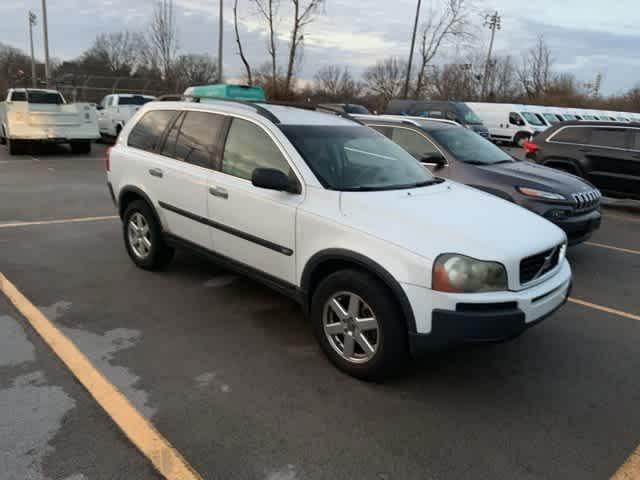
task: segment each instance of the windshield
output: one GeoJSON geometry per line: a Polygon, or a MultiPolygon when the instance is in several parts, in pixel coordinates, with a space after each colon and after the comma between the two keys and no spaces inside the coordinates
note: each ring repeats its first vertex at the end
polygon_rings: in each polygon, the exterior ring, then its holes
{"type": "Polygon", "coordinates": [[[482,123],[481,119],[468,107],[464,104],[460,103],[457,106],[460,114],[462,115],[465,124],[476,125],[481,125],[482,123]]]}
{"type": "Polygon", "coordinates": [[[416,160],[411,155],[381,134],[365,126],[321,126],[299,125],[280,125],[281,129],[298,151],[322,184],[328,189],[344,191],[364,191],[401,189],[427,185],[435,181],[434,176],[416,160]]]}
{"type": "Polygon", "coordinates": [[[525,119],[529,124],[536,126],[544,126],[544,123],[540,121],[540,120],[534,113],[530,112],[520,112],[520,113],[525,119]]]}
{"type": "Polygon", "coordinates": [[[120,96],[118,101],[120,105],[143,105],[153,100],[153,98],[146,97],[138,95],[134,96],[120,96]]]}
{"type": "Polygon", "coordinates": [[[501,149],[482,137],[476,133],[467,129],[458,127],[452,127],[450,128],[439,128],[428,131],[429,133],[436,141],[453,155],[456,159],[467,163],[487,165],[501,163],[514,162],[515,160],[501,149]]]}
{"type": "Polygon", "coordinates": [[[56,105],[65,104],[60,94],[55,92],[33,91],[28,91],[27,96],[28,103],[37,104],[52,104],[56,105]]]}
{"type": "Polygon", "coordinates": [[[589,120],[596,120],[596,117],[592,115],[584,115],[584,119],[589,120]]]}
{"type": "Polygon", "coordinates": [[[560,121],[557,116],[551,113],[544,113],[542,114],[546,120],[552,124],[555,124],[560,122],[560,121]]]}

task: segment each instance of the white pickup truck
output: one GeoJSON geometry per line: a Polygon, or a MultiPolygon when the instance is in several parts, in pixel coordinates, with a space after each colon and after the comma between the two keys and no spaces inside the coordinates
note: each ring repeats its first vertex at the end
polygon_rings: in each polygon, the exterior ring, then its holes
{"type": "Polygon", "coordinates": [[[97,107],[98,125],[101,135],[108,137],[117,137],[125,124],[143,105],[156,99],[152,96],[139,94],[112,94],[104,97],[97,107]]]}
{"type": "Polygon", "coordinates": [[[0,103],[0,144],[8,143],[9,153],[13,155],[24,153],[31,142],[64,143],[69,143],[74,153],[89,153],[91,149],[91,142],[100,138],[96,119],[95,108],[88,103],[67,104],[61,93],[55,90],[15,88],[9,90],[5,101],[0,103]]]}

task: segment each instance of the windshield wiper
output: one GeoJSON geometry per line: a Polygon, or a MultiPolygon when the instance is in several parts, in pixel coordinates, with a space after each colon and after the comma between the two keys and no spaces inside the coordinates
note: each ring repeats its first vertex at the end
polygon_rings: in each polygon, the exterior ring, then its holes
{"type": "Polygon", "coordinates": [[[398,190],[416,188],[424,187],[444,182],[445,180],[441,178],[436,178],[428,180],[422,181],[409,184],[395,185],[386,186],[364,185],[346,188],[342,188],[341,191],[379,191],[398,190]]]}

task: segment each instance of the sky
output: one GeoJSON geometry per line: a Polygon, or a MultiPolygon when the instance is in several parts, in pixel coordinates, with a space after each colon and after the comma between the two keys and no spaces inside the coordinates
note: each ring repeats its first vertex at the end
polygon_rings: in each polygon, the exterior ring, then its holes
{"type": "MultiPolygon", "coordinates": [[[[475,0],[475,8],[471,15],[477,26],[473,43],[486,51],[489,41],[489,30],[481,27],[483,14],[498,10],[502,19],[502,29],[496,33],[494,52],[498,55],[511,55],[518,59],[542,34],[552,50],[557,72],[574,73],[581,82],[593,81],[599,72],[603,75],[603,94],[619,93],[640,83],[640,29],[640,7],[637,0],[617,0],[607,3],[600,0],[540,0],[524,2],[509,0],[475,0]]],[[[317,68],[329,64],[346,65],[357,75],[376,61],[392,55],[407,57],[416,0],[325,0],[325,5],[315,22],[307,28],[300,78],[311,79],[317,68]]],[[[62,59],[74,58],[90,45],[97,33],[124,30],[140,30],[147,27],[155,0],[47,0],[51,57],[62,59]]],[[[219,0],[174,0],[180,50],[186,52],[216,54],[217,38],[219,0]]],[[[2,23],[0,42],[28,51],[28,30],[27,13],[30,8],[41,18],[40,0],[0,0],[0,16],[2,23]]],[[[267,61],[265,30],[249,0],[239,0],[240,32],[245,50],[251,64],[256,66],[267,61]]],[[[224,0],[224,70],[227,77],[238,76],[243,72],[233,33],[232,0],[224,0]]],[[[286,63],[288,20],[284,15],[280,27],[283,36],[279,40],[282,65],[286,63]]],[[[447,49],[435,62],[456,61],[456,52],[462,58],[465,49],[447,49]]],[[[36,56],[43,57],[41,24],[35,30],[36,56]]],[[[423,13],[427,13],[429,4],[440,0],[423,0],[423,13]]]]}

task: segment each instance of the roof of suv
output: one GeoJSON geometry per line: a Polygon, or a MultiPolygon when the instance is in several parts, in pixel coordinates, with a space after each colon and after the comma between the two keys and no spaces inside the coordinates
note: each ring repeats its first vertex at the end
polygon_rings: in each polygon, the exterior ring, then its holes
{"type": "Polygon", "coordinates": [[[237,113],[265,119],[266,115],[260,115],[260,110],[265,110],[271,114],[279,124],[293,125],[353,126],[358,124],[358,120],[343,117],[335,113],[316,111],[297,107],[271,104],[258,102],[248,102],[225,100],[207,99],[201,102],[179,101],[152,102],[147,104],[147,109],[180,108],[186,108],[196,110],[229,113],[237,113]]]}

